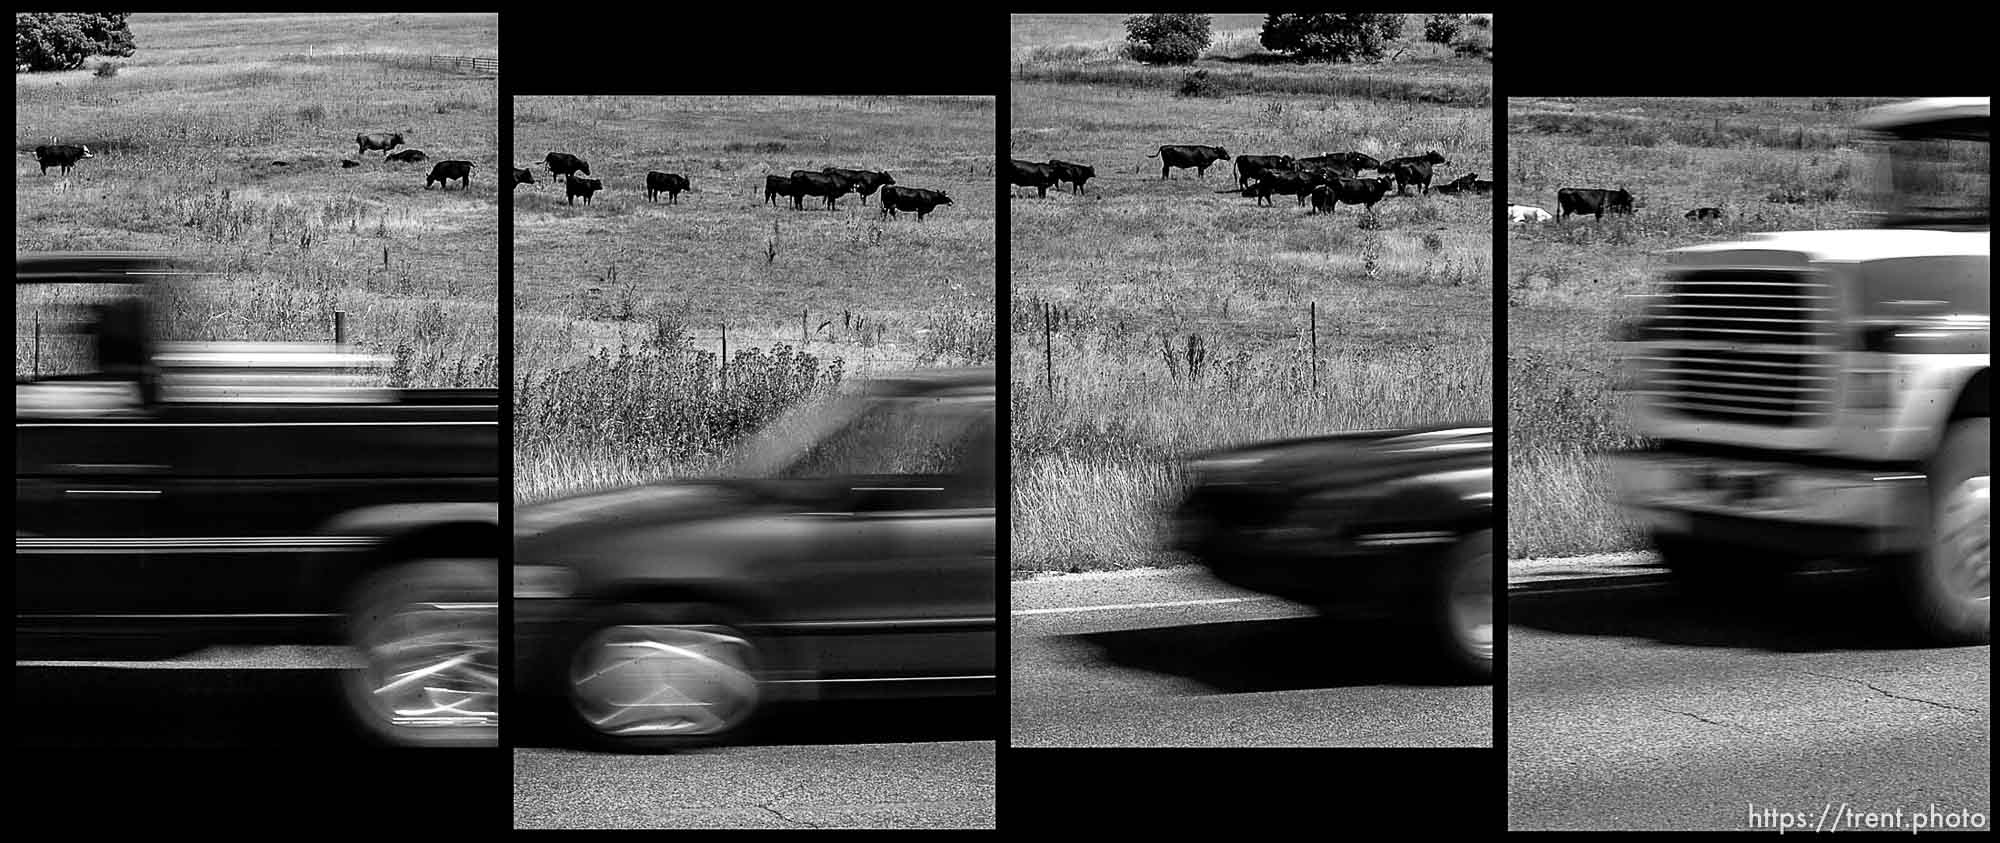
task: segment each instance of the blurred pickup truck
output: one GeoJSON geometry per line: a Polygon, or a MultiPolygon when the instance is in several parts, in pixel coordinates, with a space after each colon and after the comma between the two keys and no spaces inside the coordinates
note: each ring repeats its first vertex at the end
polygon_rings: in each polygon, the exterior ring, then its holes
{"type": "Polygon", "coordinates": [[[1990,99],[1920,99],[1877,108],[1860,122],[1877,154],[1880,224],[1860,229],[1761,233],[1742,241],[1678,248],[1639,313],[1622,325],[1622,390],[1635,430],[1652,444],[1611,458],[1623,506],[1651,537],[1665,564],[1691,591],[1735,595],[1764,591],[1792,562],[1828,558],[1872,563],[1899,596],[1902,611],[1927,638],[1948,644],[1990,641],[1990,99]]]}
{"type": "Polygon", "coordinates": [[[1173,518],[1171,546],[1193,556],[1224,582],[1319,608],[1331,615],[1378,617],[1400,627],[1444,674],[1455,679],[1491,682],[1494,653],[1492,613],[1493,442],[1491,426],[1449,426],[1354,432],[1255,444],[1195,454],[1186,461],[1190,485],[1173,518]]]}
{"type": "Polygon", "coordinates": [[[495,742],[498,708],[499,425],[496,389],[386,390],[375,360],[328,343],[164,343],[167,308],[187,309],[169,290],[202,272],[169,256],[139,253],[17,253],[17,498],[16,602],[17,660],[42,657],[118,661],[191,653],[211,645],[347,643],[353,647],[343,682],[348,707],[368,734],[394,745],[487,745],[495,742]]]}

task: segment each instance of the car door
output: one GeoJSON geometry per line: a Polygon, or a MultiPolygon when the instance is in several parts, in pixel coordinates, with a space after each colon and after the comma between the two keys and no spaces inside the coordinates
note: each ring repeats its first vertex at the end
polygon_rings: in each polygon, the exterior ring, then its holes
{"type": "Polygon", "coordinates": [[[168,608],[158,601],[155,579],[160,575],[156,523],[162,488],[170,469],[160,454],[161,433],[152,409],[118,397],[118,385],[78,381],[48,381],[17,384],[17,529],[16,580],[17,625],[76,621],[81,617],[158,612],[168,608]]]}

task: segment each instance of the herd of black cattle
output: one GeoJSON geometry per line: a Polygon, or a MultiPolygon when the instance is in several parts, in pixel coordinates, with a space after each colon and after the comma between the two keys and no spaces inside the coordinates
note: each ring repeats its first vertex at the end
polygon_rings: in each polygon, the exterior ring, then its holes
{"type": "MultiPolygon", "coordinates": [[[[851,192],[859,195],[864,206],[869,196],[880,194],[882,215],[893,219],[901,212],[916,212],[920,221],[941,205],[953,204],[945,191],[900,187],[887,172],[829,167],[819,171],[795,170],[788,176],[766,175],[763,185],[765,202],[775,206],[778,196],[789,198],[795,210],[803,210],[805,196],[820,197],[826,210],[837,210],[837,199],[851,192]]],[[[604,188],[602,180],[592,175],[588,161],[570,153],[549,152],[542,163],[553,178],[563,184],[567,201],[572,206],[580,196],[588,206],[593,195],[604,188]]],[[[669,204],[676,204],[679,193],[695,191],[685,175],[650,170],[645,178],[648,201],[657,201],[659,194],[667,194],[669,204]]],[[[532,169],[513,167],[512,185],[537,184],[532,169]]]]}
{"type": "MultiPolygon", "coordinates": [[[[1196,168],[1199,177],[1219,161],[1233,161],[1236,171],[1238,188],[1220,191],[1255,198],[1260,205],[1269,205],[1273,195],[1292,195],[1300,205],[1310,200],[1313,214],[1332,213],[1339,204],[1359,204],[1370,210],[1395,187],[1398,195],[1408,195],[1412,186],[1425,195],[1431,192],[1436,167],[1451,165],[1442,153],[1434,150],[1423,155],[1399,157],[1383,161],[1357,151],[1298,157],[1287,155],[1248,155],[1232,157],[1224,147],[1199,145],[1166,145],[1145,157],[1161,160],[1161,180],[1169,179],[1174,169],[1196,168]],[[1375,172],[1376,177],[1361,177],[1364,172],[1375,172]]],[[[1036,188],[1040,198],[1046,198],[1048,188],[1065,183],[1072,185],[1072,193],[1081,193],[1086,182],[1097,174],[1092,166],[1057,160],[1039,163],[1010,158],[1007,175],[1011,186],[1036,188]]],[[[1477,173],[1466,173],[1434,189],[1441,194],[1491,194],[1494,182],[1477,178],[1477,173]]]]}
{"type": "MultiPolygon", "coordinates": [[[[412,148],[396,151],[396,147],[407,145],[401,132],[358,133],[355,137],[358,157],[370,151],[382,150],[384,163],[416,163],[428,160],[428,156],[423,150],[412,148]]],[[[33,150],[43,176],[52,165],[58,167],[61,174],[68,175],[78,161],[95,157],[87,145],[54,144],[38,146],[33,150]]],[[[473,162],[453,159],[436,162],[426,177],[425,190],[437,184],[448,190],[450,180],[459,180],[462,188],[468,188],[473,162]]],[[[344,158],[340,162],[343,170],[361,166],[361,161],[344,158]]],[[[289,166],[290,162],[280,160],[271,162],[277,166],[289,166]]]]}

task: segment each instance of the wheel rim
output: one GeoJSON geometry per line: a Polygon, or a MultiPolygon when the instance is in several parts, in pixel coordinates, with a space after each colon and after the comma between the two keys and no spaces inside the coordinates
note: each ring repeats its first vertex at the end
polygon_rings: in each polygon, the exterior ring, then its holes
{"type": "Polygon", "coordinates": [[[496,728],[499,698],[497,603],[425,603],[406,606],[380,619],[360,634],[358,644],[364,659],[362,690],[372,716],[384,724],[413,732],[496,728]]]}
{"type": "Polygon", "coordinates": [[[1968,601],[1982,601],[1990,599],[1990,475],[1978,475],[1965,479],[1948,492],[1941,504],[1937,534],[1937,552],[1943,563],[1942,576],[1954,592],[1968,601]]]}
{"type": "Polygon", "coordinates": [[[718,626],[624,625],[599,630],[580,647],[571,669],[571,695],[582,719],[600,733],[619,736],[670,735],[721,735],[740,725],[757,706],[759,697],[754,646],[735,630],[718,626]]]}
{"type": "Polygon", "coordinates": [[[1482,660],[1493,659],[1494,635],[1492,615],[1492,574],[1489,554],[1479,554],[1461,566],[1450,593],[1450,614],[1455,634],[1469,653],[1482,660]]]}

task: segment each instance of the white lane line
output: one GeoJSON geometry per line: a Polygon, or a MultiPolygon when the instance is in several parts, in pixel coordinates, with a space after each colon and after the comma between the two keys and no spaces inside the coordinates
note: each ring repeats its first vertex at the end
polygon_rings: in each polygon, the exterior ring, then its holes
{"type": "Polygon", "coordinates": [[[1076,607],[1012,610],[1010,615],[1017,616],[1088,612],[1177,607],[1181,606],[1210,605],[1278,600],[1274,597],[1245,597],[1184,601],[1105,605],[1076,607]]]}

